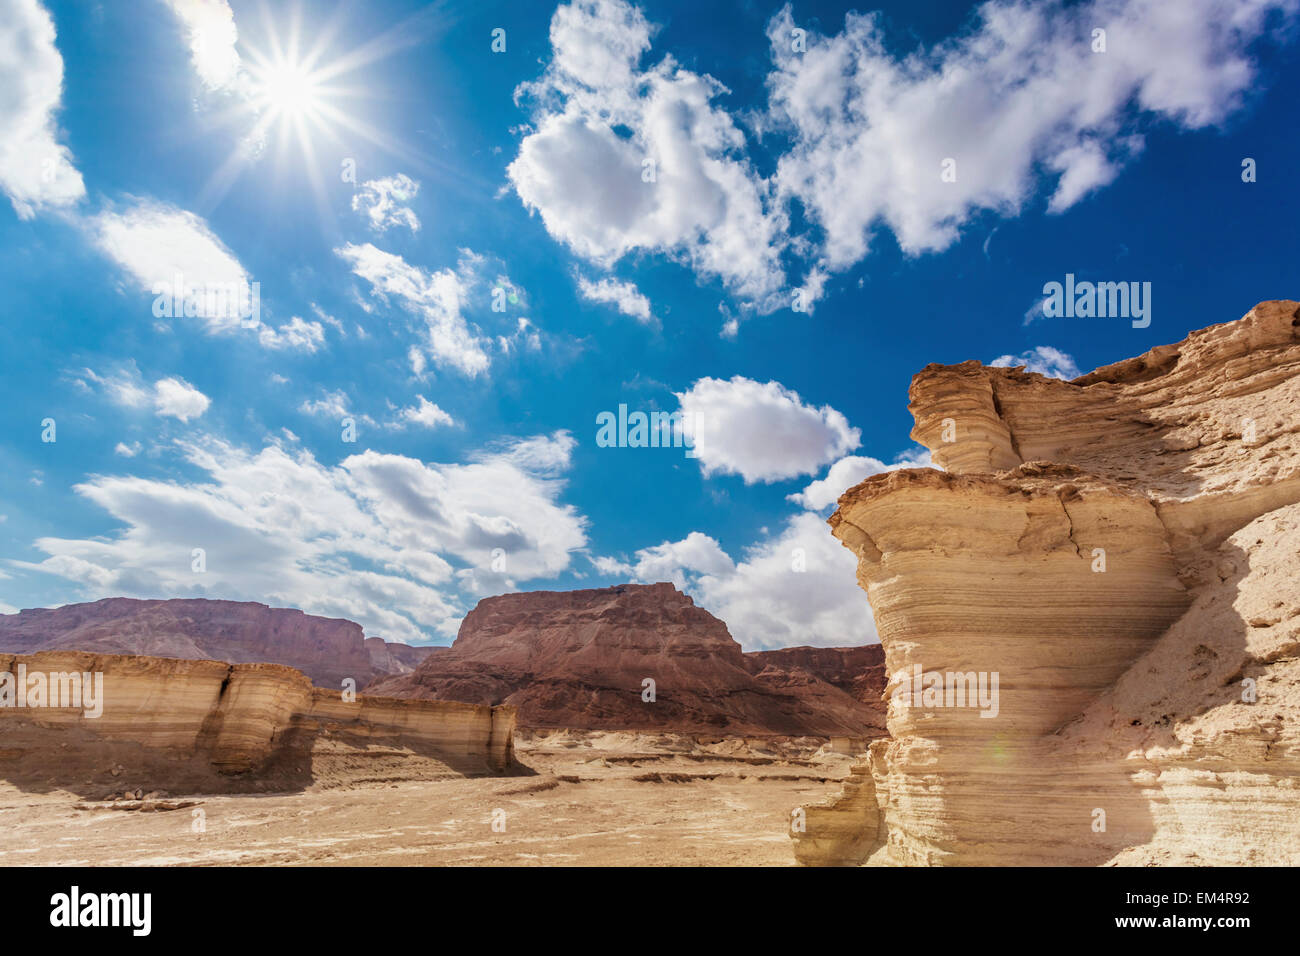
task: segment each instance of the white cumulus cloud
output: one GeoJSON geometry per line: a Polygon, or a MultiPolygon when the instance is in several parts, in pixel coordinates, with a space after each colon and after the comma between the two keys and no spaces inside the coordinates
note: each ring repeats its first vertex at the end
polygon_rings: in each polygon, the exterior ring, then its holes
{"type": "Polygon", "coordinates": [[[726,576],[731,575],[735,569],[734,563],[715,539],[700,532],[691,532],[686,538],[676,542],[667,542],[638,551],[636,564],[630,570],[641,581],[671,581],[679,587],[686,587],[688,576],[703,574],[726,576]]]}
{"type": "Polygon", "coordinates": [[[774,381],[762,383],[738,375],[729,380],[706,378],[696,381],[688,391],[677,394],[683,412],[687,417],[694,435],[694,451],[706,473],[740,474],[747,483],[775,481],[813,473],[824,464],[844,455],[860,445],[860,431],[851,427],[843,414],[829,406],[817,407],[805,404],[797,393],[774,381]]]}
{"type": "Polygon", "coordinates": [[[210,399],[183,379],[168,377],[156,382],[154,388],[154,407],[158,415],[176,418],[183,422],[187,422],[202,415],[211,404],[210,399]]]}
{"type": "MultiPolygon", "coordinates": [[[[1144,149],[1144,131],[1160,122],[1195,130],[1224,121],[1247,97],[1258,74],[1251,46],[1273,24],[1285,41],[1300,0],[1041,0],[991,0],[977,7],[958,33],[930,47],[890,49],[879,14],[848,13],[841,31],[826,36],[809,27],[803,47],[793,41],[797,24],[788,5],[768,25],[772,64],[765,105],[746,114],[750,138],[721,104],[729,92],[713,78],[650,52],[655,31],[640,9],[622,0],[575,0],[556,9],[550,24],[551,57],[542,76],[515,91],[534,113],[507,173],[515,192],[555,238],[589,261],[606,267],[632,253],[656,252],[686,264],[702,279],[718,279],[743,305],[767,312],[793,305],[796,290],[805,311],[826,293],[829,277],[866,257],[874,234],[888,229],[908,255],[945,250],[976,215],[1018,216],[1043,193],[1047,213],[1062,213],[1110,182],[1144,149]],[[764,176],[751,156],[754,137],[772,145],[777,167],[764,176]]],[[[744,312],[726,317],[722,335],[735,336],[744,312]]]]}
{"type": "Polygon", "coordinates": [[[775,70],[769,78],[769,125],[790,133],[794,142],[779,161],[776,179],[781,197],[797,199],[826,234],[820,249],[832,268],[843,269],[866,255],[873,230],[888,227],[908,254],[945,249],[979,210],[1017,216],[1045,182],[1053,190],[1047,208],[1058,214],[1112,180],[1142,146],[1139,122],[1164,120],[1192,130],[1218,122],[1239,105],[1256,74],[1248,49],[1276,11],[1293,18],[1297,0],[1095,0],[1089,3],[994,0],[977,7],[967,30],[931,48],[898,53],[887,49],[879,14],[848,13],[842,32],[824,37],[809,29],[804,53],[793,49],[792,32],[797,26],[788,5],[768,25],[775,70]],[[1094,29],[1105,30],[1105,52],[1094,52],[1094,29]]]}
{"type": "Polygon", "coordinates": [[[748,159],[744,135],[727,112],[713,103],[728,90],[713,78],[684,69],[670,55],[643,69],[640,62],[650,47],[651,28],[640,10],[620,0],[579,0],[557,8],[550,26],[551,62],[539,81],[521,86],[516,95],[535,104],[534,122],[507,174],[524,205],[538,213],[550,234],[588,260],[606,266],[632,252],[659,252],[686,264],[703,277],[720,279],[730,290],[768,311],[786,303],[784,271],[778,258],[789,220],[771,201],[770,188],[748,159]]]}

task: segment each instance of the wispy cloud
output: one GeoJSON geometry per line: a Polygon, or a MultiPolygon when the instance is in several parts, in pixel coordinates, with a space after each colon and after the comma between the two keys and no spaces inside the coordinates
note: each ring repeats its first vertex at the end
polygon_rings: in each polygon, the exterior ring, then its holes
{"type": "Polygon", "coordinates": [[[989,364],[994,367],[1016,367],[1023,366],[1028,372],[1041,374],[1050,377],[1067,380],[1079,377],[1080,371],[1072,357],[1061,350],[1048,346],[1038,346],[1018,355],[1002,355],[992,360],[989,364]]]}
{"type": "Polygon", "coordinates": [[[656,324],[649,299],[639,291],[635,283],[608,277],[593,281],[579,274],[578,279],[578,289],[581,296],[590,301],[612,305],[621,313],[631,317],[644,324],[651,325],[656,324]]]}
{"type": "Polygon", "coordinates": [[[372,230],[380,234],[393,227],[400,226],[417,233],[420,228],[420,221],[414,212],[406,205],[419,192],[419,183],[404,174],[363,182],[352,199],[352,209],[363,214],[372,230]]]}
{"type": "Polygon", "coordinates": [[[455,424],[454,419],[439,406],[420,394],[415,405],[400,409],[396,421],[392,423],[394,427],[403,427],[414,425],[426,428],[434,428],[440,426],[451,426],[455,424]]]}
{"type": "MultiPolygon", "coordinates": [[[[116,405],[131,409],[151,408],[159,417],[170,417],[186,422],[202,416],[211,404],[211,399],[182,378],[173,376],[160,378],[151,385],[146,383],[136,367],[132,363],[102,374],[88,368],[81,370],[74,378],[75,384],[88,391],[98,391],[116,405]]],[[[129,447],[119,444],[119,450],[129,447]]]]}
{"type": "Polygon", "coordinates": [[[488,368],[490,361],[483,339],[472,330],[462,312],[462,303],[466,288],[455,270],[445,269],[431,273],[407,263],[402,257],[379,249],[369,243],[359,245],[349,243],[335,250],[336,254],[350,265],[354,273],[371,284],[374,293],[384,299],[394,298],[405,310],[424,320],[424,339],[419,352],[438,365],[453,368],[469,376],[479,375],[488,368]]]}
{"type": "Polygon", "coordinates": [[[259,342],[265,347],[276,350],[292,350],[310,353],[314,353],[324,344],[325,338],[323,326],[319,321],[308,321],[296,316],[278,329],[263,326],[259,332],[259,342]]]}

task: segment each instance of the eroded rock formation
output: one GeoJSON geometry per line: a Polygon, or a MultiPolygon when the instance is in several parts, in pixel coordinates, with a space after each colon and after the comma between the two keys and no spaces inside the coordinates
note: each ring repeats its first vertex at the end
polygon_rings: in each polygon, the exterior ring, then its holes
{"type": "Polygon", "coordinates": [[[815,866],[855,866],[864,861],[879,844],[881,825],[876,792],[870,766],[865,762],[858,762],[852,766],[839,794],[823,804],[799,808],[792,816],[793,847],[796,859],[801,864],[815,866]]]}
{"type": "Polygon", "coordinates": [[[351,678],[361,688],[376,677],[410,672],[430,650],[364,637],[361,626],[351,621],[309,615],[297,609],[273,608],[258,603],[199,599],[143,600],[114,598],[50,609],[31,609],[0,617],[0,652],[31,653],[47,650],[78,650],[106,654],[130,654],[196,660],[208,659],[239,663],[264,662],[288,665],[308,675],[317,686],[339,689],[344,678],[351,678]]]}
{"type": "Polygon", "coordinates": [[[412,674],[376,682],[368,689],[379,694],[513,705],[519,709],[521,726],[541,728],[663,730],[685,733],[761,734],[874,737],[884,732],[878,691],[866,704],[846,691],[872,681],[873,651],[810,651],[801,666],[761,654],[744,654],[723,623],[668,583],[560,592],[526,592],[483,599],[466,617],[452,648],[431,653],[412,674]],[[654,701],[643,700],[647,679],[654,681],[654,701]],[[862,672],[853,671],[860,658],[862,672]]]}
{"type": "Polygon", "coordinates": [[[1300,505],[1300,302],[1263,302],[1239,321],[1200,330],[1181,342],[1066,382],[973,362],[925,368],[911,384],[914,433],[946,471],[906,470],[875,476],[844,493],[830,522],[835,536],[858,555],[858,579],[869,594],[890,677],[887,738],[872,743],[868,762],[876,797],[875,812],[849,799],[818,810],[834,822],[796,837],[804,863],[864,856],[863,841],[846,850],[847,818],[857,815],[863,832],[879,830],[877,862],[922,864],[1293,863],[1300,856],[1300,505]],[[998,677],[996,715],[960,703],[961,697],[915,695],[917,668],[943,691],[985,674],[998,677]]]}
{"type": "Polygon", "coordinates": [[[217,792],[304,787],[319,779],[331,782],[500,772],[511,766],[514,709],[440,701],[401,700],[365,695],[346,700],[341,692],[313,687],[307,676],[287,666],[262,663],[245,664],[58,651],[26,655],[0,654],[0,778],[25,787],[72,789],[91,794],[145,780],[152,790],[217,792]],[[48,690],[38,706],[17,706],[19,687],[55,686],[59,675],[102,674],[102,700],[92,709],[83,695],[78,706],[52,706],[73,701],[66,676],[61,698],[48,690]]]}

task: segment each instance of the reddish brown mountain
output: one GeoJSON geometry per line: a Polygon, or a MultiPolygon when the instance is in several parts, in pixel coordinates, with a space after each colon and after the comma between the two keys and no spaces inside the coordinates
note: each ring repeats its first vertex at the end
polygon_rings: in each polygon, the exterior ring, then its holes
{"type": "Polygon", "coordinates": [[[763,679],[778,680],[781,673],[804,672],[839,689],[858,701],[880,710],[883,718],[883,706],[880,702],[887,680],[883,648],[879,643],[860,647],[834,648],[803,646],[745,653],[744,657],[746,669],[763,679]]]}
{"type": "Polygon", "coordinates": [[[680,732],[757,734],[878,736],[883,733],[883,706],[851,696],[856,682],[878,663],[876,650],[828,651],[808,647],[746,656],[723,623],[668,583],[573,591],[515,593],[484,599],[465,618],[453,647],[432,652],[412,674],[378,680],[366,690],[378,695],[445,699],[484,704],[508,703],[518,708],[521,726],[585,729],[649,729],[680,732]],[[654,680],[655,701],[642,700],[646,679],[654,680]]]}
{"type": "Polygon", "coordinates": [[[288,665],[304,672],[317,686],[338,688],[344,678],[353,678],[360,688],[378,676],[410,672],[430,650],[365,638],[361,626],[348,620],[313,616],[296,609],[271,608],[260,603],[197,599],[147,600],[114,598],[51,609],[32,609],[0,617],[0,651],[29,654],[45,650],[69,650],[189,659],[210,659],[236,663],[268,662],[288,665]]]}

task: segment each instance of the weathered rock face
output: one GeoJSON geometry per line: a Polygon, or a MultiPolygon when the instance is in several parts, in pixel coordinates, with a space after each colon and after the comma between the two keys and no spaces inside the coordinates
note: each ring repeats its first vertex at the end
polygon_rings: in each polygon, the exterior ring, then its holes
{"type": "Polygon", "coordinates": [[[380,638],[366,638],[364,643],[370,658],[372,668],[376,675],[398,675],[412,672],[435,648],[425,646],[415,647],[399,643],[387,642],[380,638]]]}
{"type": "Polygon", "coordinates": [[[1124,790],[1108,821],[1118,862],[1235,865],[1295,863],[1300,859],[1300,504],[1277,509],[1247,524],[1210,552],[1212,568],[1189,609],[1133,667],[1052,740],[1052,760],[1074,759],[1089,773],[1104,767],[1109,781],[1120,779],[1139,790],[1139,800],[1124,790]]]}
{"type": "MultiPolygon", "coordinates": [[[[410,675],[378,681],[367,690],[383,695],[511,704],[519,709],[521,726],[584,729],[661,729],[675,732],[873,737],[882,733],[879,701],[864,704],[810,669],[777,667],[772,661],[750,661],[722,623],[668,583],[561,592],[527,592],[484,599],[465,618],[452,648],[434,652],[410,675]],[[646,679],[654,681],[654,701],[643,700],[646,679]]],[[[850,665],[837,659],[831,670],[851,688],[850,665]]]]}
{"type": "Polygon", "coordinates": [[[133,654],[184,659],[208,659],[239,663],[263,662],[284,664],[306,673],[316,685],[338,690],[344,678],[352,678],[360,688],[377,676],[410,672],[430,649],[383,642],[377,638],[365,639],[360,625],[350,621],[312,616],[295,609],[272,608],[258,603],[199,599],[144,600],[114,598],[50,609],[32,609],[0,617],[0,652],[29,653],[46,650],[78,650],[111,654],[133,654]]]}
{"type": "Polygon", "coordinates": [[[80,789],[89,793],[146,779],[151,789],[221,791],[302,788],[331,773],[330,766],[344,763],[352,777],[383,772],[387,779],[403,779],[403,762],[423,774],[482,774],[503,771],[512,763],[514,709],[438,701],[397,700],[363,695],[347,701],[341,692],[314,688],[302,672],[277,664],[242,664],[59,651],[25,655],[0,655],[0,778],[27,787],[80,789]],[[86,695],[73,699],[68,675],[102,675],[102,690],[95,706],[86,695]],[[49,686],[35,707],[31,688],[49,686]],[[62,675],[63,697],[53,693],[59,679],[62,675]]]}
{"type": "Polygon", "coordinates": [[[1297,302],[1262,302],[1240,320],[1197,331],[1177,345],[1160,346],[1139,357],[1107,366],[1067,383],[1015,369],[986,368],[973,361],[954,366],[929,366],[915,377],[910,392],[915,438],[931,448],[933,461],[952,474],[988,474],[1036,461],[1075,465],[1085,473],[1134,489],[1148,498],[1169,530],[1171,546],[1182,560],[1223,539],[1256,516],[1300,498],[1300,439],[1295,414],[1300,404],[1297,302]],[[953,422],[952,442],[945,440],[944,421],[953,422]]]}
{"type": "MultiPolygon", "coordinates": [[[[845,493],[831,521],[833,533],[859,557],[858,578],[870,598],[891,678],[887,738],[872,743],[869,761],[879,813],[856,812],[852,800],[832,816],[843,833],[845,814],[860,813],[863,830],[881,828],[881,862],[934,864],[1155,862],[1292,863],[1300,861],[1300,695],[1294,660],[1300,644],[1300,394],[1300,303],[1267,301],[1243,318],[1068,382],[973,363],[927,367],[912,382],[913,434],[948,471],[910,470],[875,476],[845,493]],[[967,677],[998,678],[995,708],[966,707],[952,689],[967,677]]],[[[843,860],[845,841],[814,833],[800,840],[804,862],[843,860]]]]}
{"type": "Polygon", "coordinates": [[[775,682],[784,679],[782,675],[804,672],[842,691],[879,712],[883,728],[884,707],[881,697],[887,682],[883,645],[878,644],[857,647],[820,647],[802,646],[744,653],[744,664],[750,672],[761,677],[766,675],[775,682]]]}

